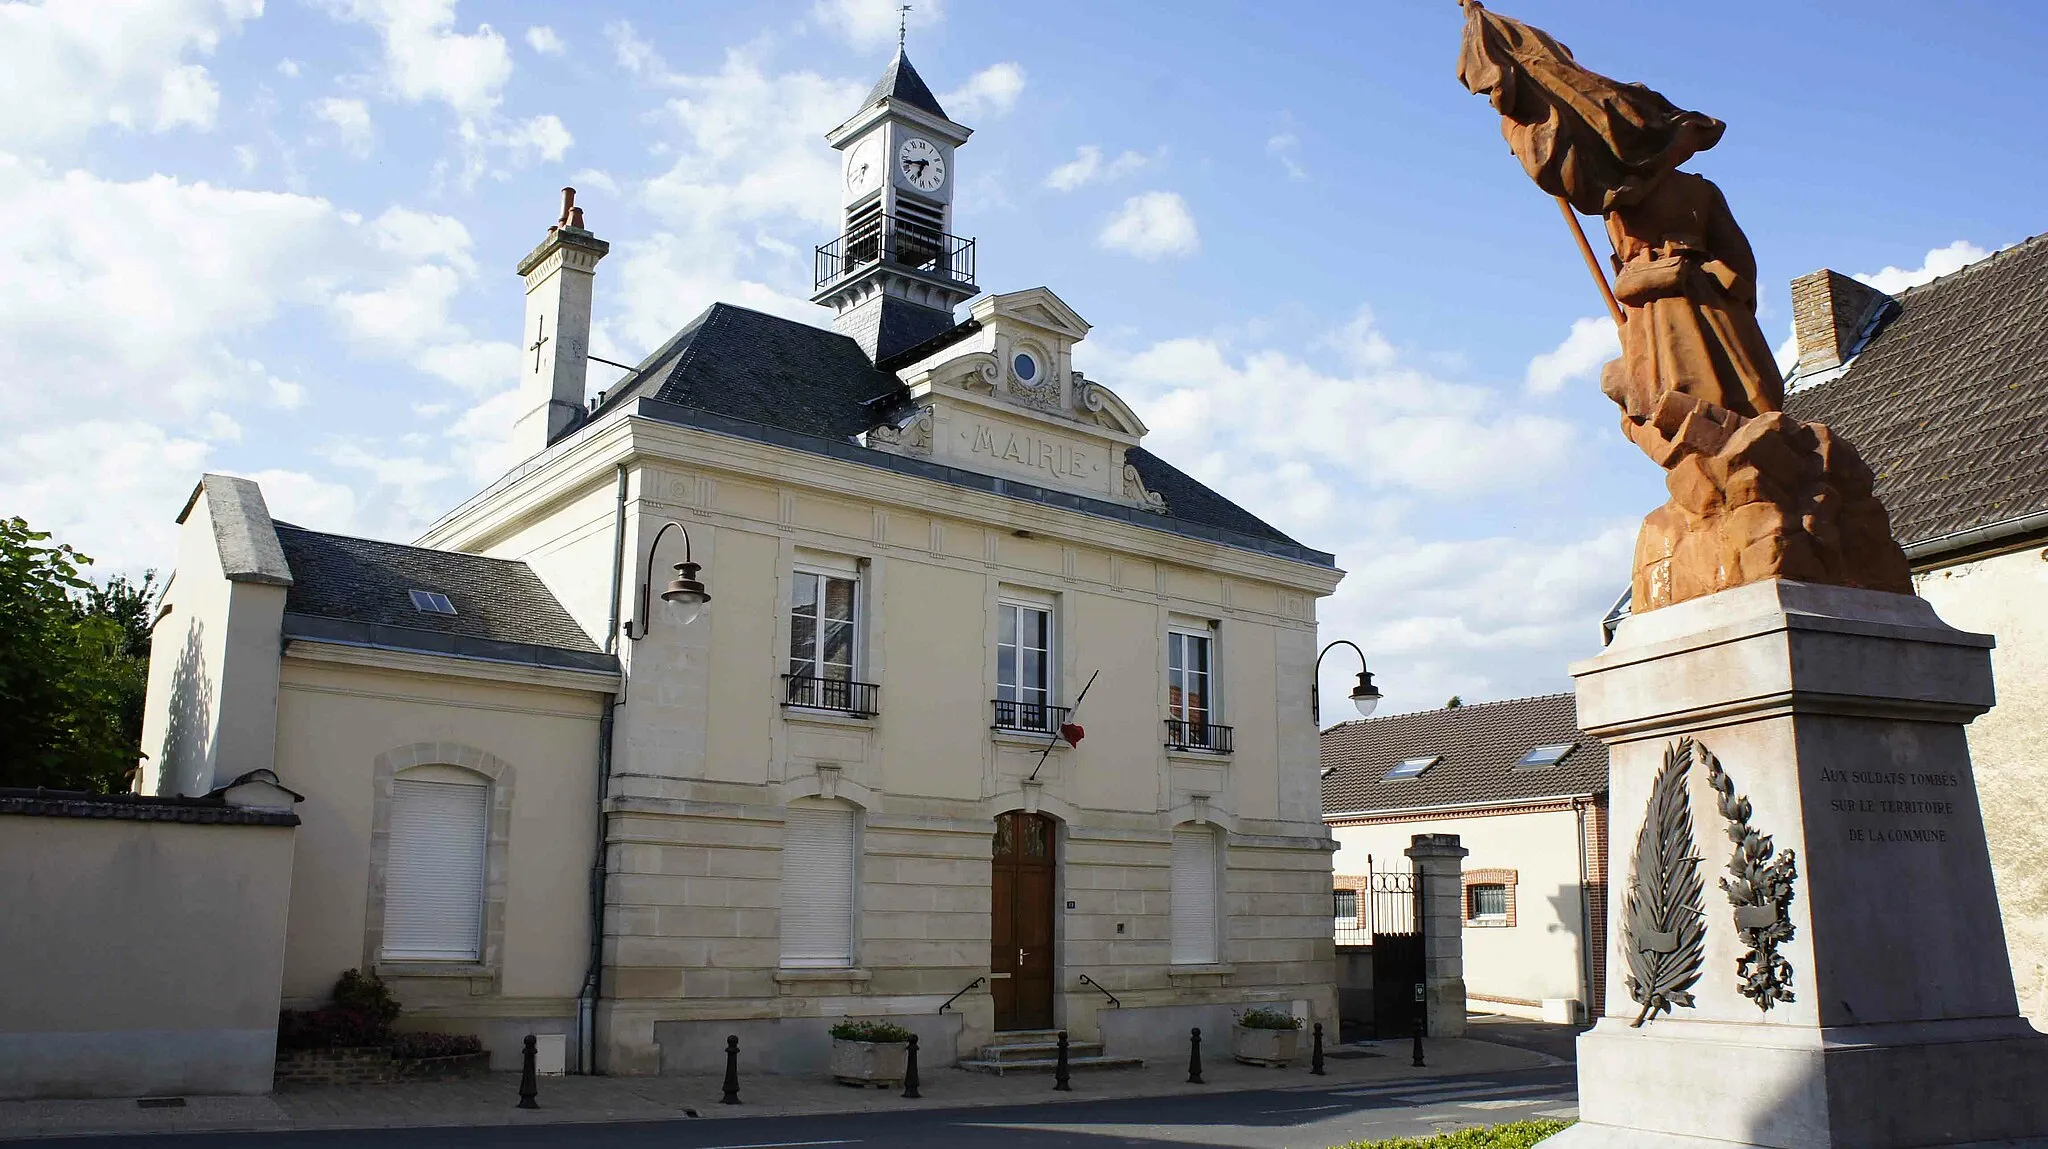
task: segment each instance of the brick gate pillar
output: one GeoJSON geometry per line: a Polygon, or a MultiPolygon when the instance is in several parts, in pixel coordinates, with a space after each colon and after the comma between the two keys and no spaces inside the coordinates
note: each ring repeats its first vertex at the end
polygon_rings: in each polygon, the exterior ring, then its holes
{"type": "Polygon", "coordinates": [[[1464,920],[1463,859],[1469,854],[1456,834],[1417,834],[1404,852],[1411,859],[1418,889],[1419,917],[1417,927],[1423,938],[1427,1035],[1434,1037],[1462,1037],[1465,1031],[1466,989],[1463,976],[1462,935],[1464,920]]]}

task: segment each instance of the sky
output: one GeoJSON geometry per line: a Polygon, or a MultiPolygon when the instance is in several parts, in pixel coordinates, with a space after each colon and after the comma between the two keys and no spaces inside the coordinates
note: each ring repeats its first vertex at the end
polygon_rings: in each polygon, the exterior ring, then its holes
{"type": "MultiPolygon", "coordinates": [[[[611,252],[598,271],[593,353],[632,363],[718,299],[826,324],[809,295],[812,248],[835,234],[838,167],[822,135],[855,110],[895,47],[890,0],[700,3],[693,0],[139,0],[0,3],[0,342],[0,508],[96,557],[98,573],[170,567],[176,516],[202,470],[256,477],[280,520],[404,541],[506,469],[523,304],[515,263],[542,239],[568,183],[611,252]]],[[[1127,399],[1152,429],[1146,445],[1309,545],[1335,553],[1349,576],[1321,610],[1321,636],[1362,645],[1392,712],[1569,689],[1568,663],[1598,651],[1598,621],[1627,582],[1636,523],[1665,497],[1657,469],[1623,440],[1596,380],[1614,336],[1562,219],[1505,150],[1494,114],[1454,80],[1460,16],[1450,0],[1166,4],[915,0],[907,50],[952,117],[977,130],[957,159],[956,231],[975,237],[984,289],[1051,288],[1095,326],[1075,363],[1127,399]]],[[[1825,265],[1899,291],[2048,228],[2036,75],[2048,51],[2048,8],[2016,1],[1762,0],[1614,5],[1581,0],[1501,0],[1498,9],[1556,34],[1586,65],[1728,121],[1725,141],[1689,166],[1720,183],[1759,253],[1765,332],[1788,337],[1788,280],[1825,265]]],[[[1324,716],[1341,716],[1354,668],[1340,650],[1326,663],[1324,716]]],[[[593,363],[593,392],[618,374],[593,363]]]]}

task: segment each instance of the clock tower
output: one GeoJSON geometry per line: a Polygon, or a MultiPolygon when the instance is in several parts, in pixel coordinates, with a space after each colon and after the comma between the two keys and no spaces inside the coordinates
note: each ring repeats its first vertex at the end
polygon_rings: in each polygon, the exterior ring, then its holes
{"type": "Polygon", "coordinates": [[[826,135],[829,143],[841,153],[840,180],[843,207],[840,237],[817,249],[814,302],[834,309],[834,329],[854,338],[878,364],[953,327],[955,306],[977,294],[973,240],[954,236],[952,213],[956,150],[972,132],[949,118],[900,48],[858,113],[826,135]]]}

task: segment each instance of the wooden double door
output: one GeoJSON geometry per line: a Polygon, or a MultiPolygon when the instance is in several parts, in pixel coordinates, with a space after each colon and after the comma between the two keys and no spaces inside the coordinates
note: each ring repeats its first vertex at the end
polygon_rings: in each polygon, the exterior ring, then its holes
{"type": "Polygon", "coordinates": [[[1014,811],[997,816],[993,841],[991,954],[992,990],[997,1031],[1047,1029],[1053,1027],[1054,949],[1054,914],[1056,891],[1056,822],[1042,815],[1014,811]]]}

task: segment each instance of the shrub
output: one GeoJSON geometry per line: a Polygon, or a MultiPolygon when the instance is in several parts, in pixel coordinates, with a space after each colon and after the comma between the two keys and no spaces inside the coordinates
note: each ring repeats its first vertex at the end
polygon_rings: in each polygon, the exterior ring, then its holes
{"type": "Polygon", "coordinates": [[[401,1013],[401,1005],[374,971],[366,975],[354,968],[344,971],[337,981],[330,995],[335,1008],[363,1015],[388,1028],[401,1013]]]}
{"type": "Polygon", "coordinates": [[[834,1039],[873,1043],[907,1043],[912,1035],[909,1030],[888,1021],[876,1020],[855,1020],[849,1019],[840,1021],[831,1027],[830,1034],[834,1039]]]}
{"type": "Polygon", "coordinates": [[[309,1011],[285,1010],[280,1013],[278,1031],[278,1047],[285,1050],[327,1049],[383,1045],[389,1040],[388,1026],[372,1016],[331,1006],[309,1011]]]}
{"type": "Polygon", "coordinates": [[[1423,1139],[1403,1138],[1370,1142],[1352,1142],[1334,1149],[1527,1149],[1569,1126],[1571,1121],[1546,1121],[1521,1122],[1481,1129],[1468,1129],[1423,1139]]]}
{"type": "Polygon", "coordinates": [[[1299,1030],[1302,1025],[1301,1019],[1271,1008],[1256,1008],[1237,1015],[1236,1022],[1241,1027],[1252,1029],[1279,1030],[1299,1030]]]}
{"type": "Polygon", "coordinates": [[[475,1054],[483,1052],[481,1040],[474,1035],[421,1032],[403,1032],[391,1035],[391,1053],[394,1058],[413,1059],[475,1054]]]}

